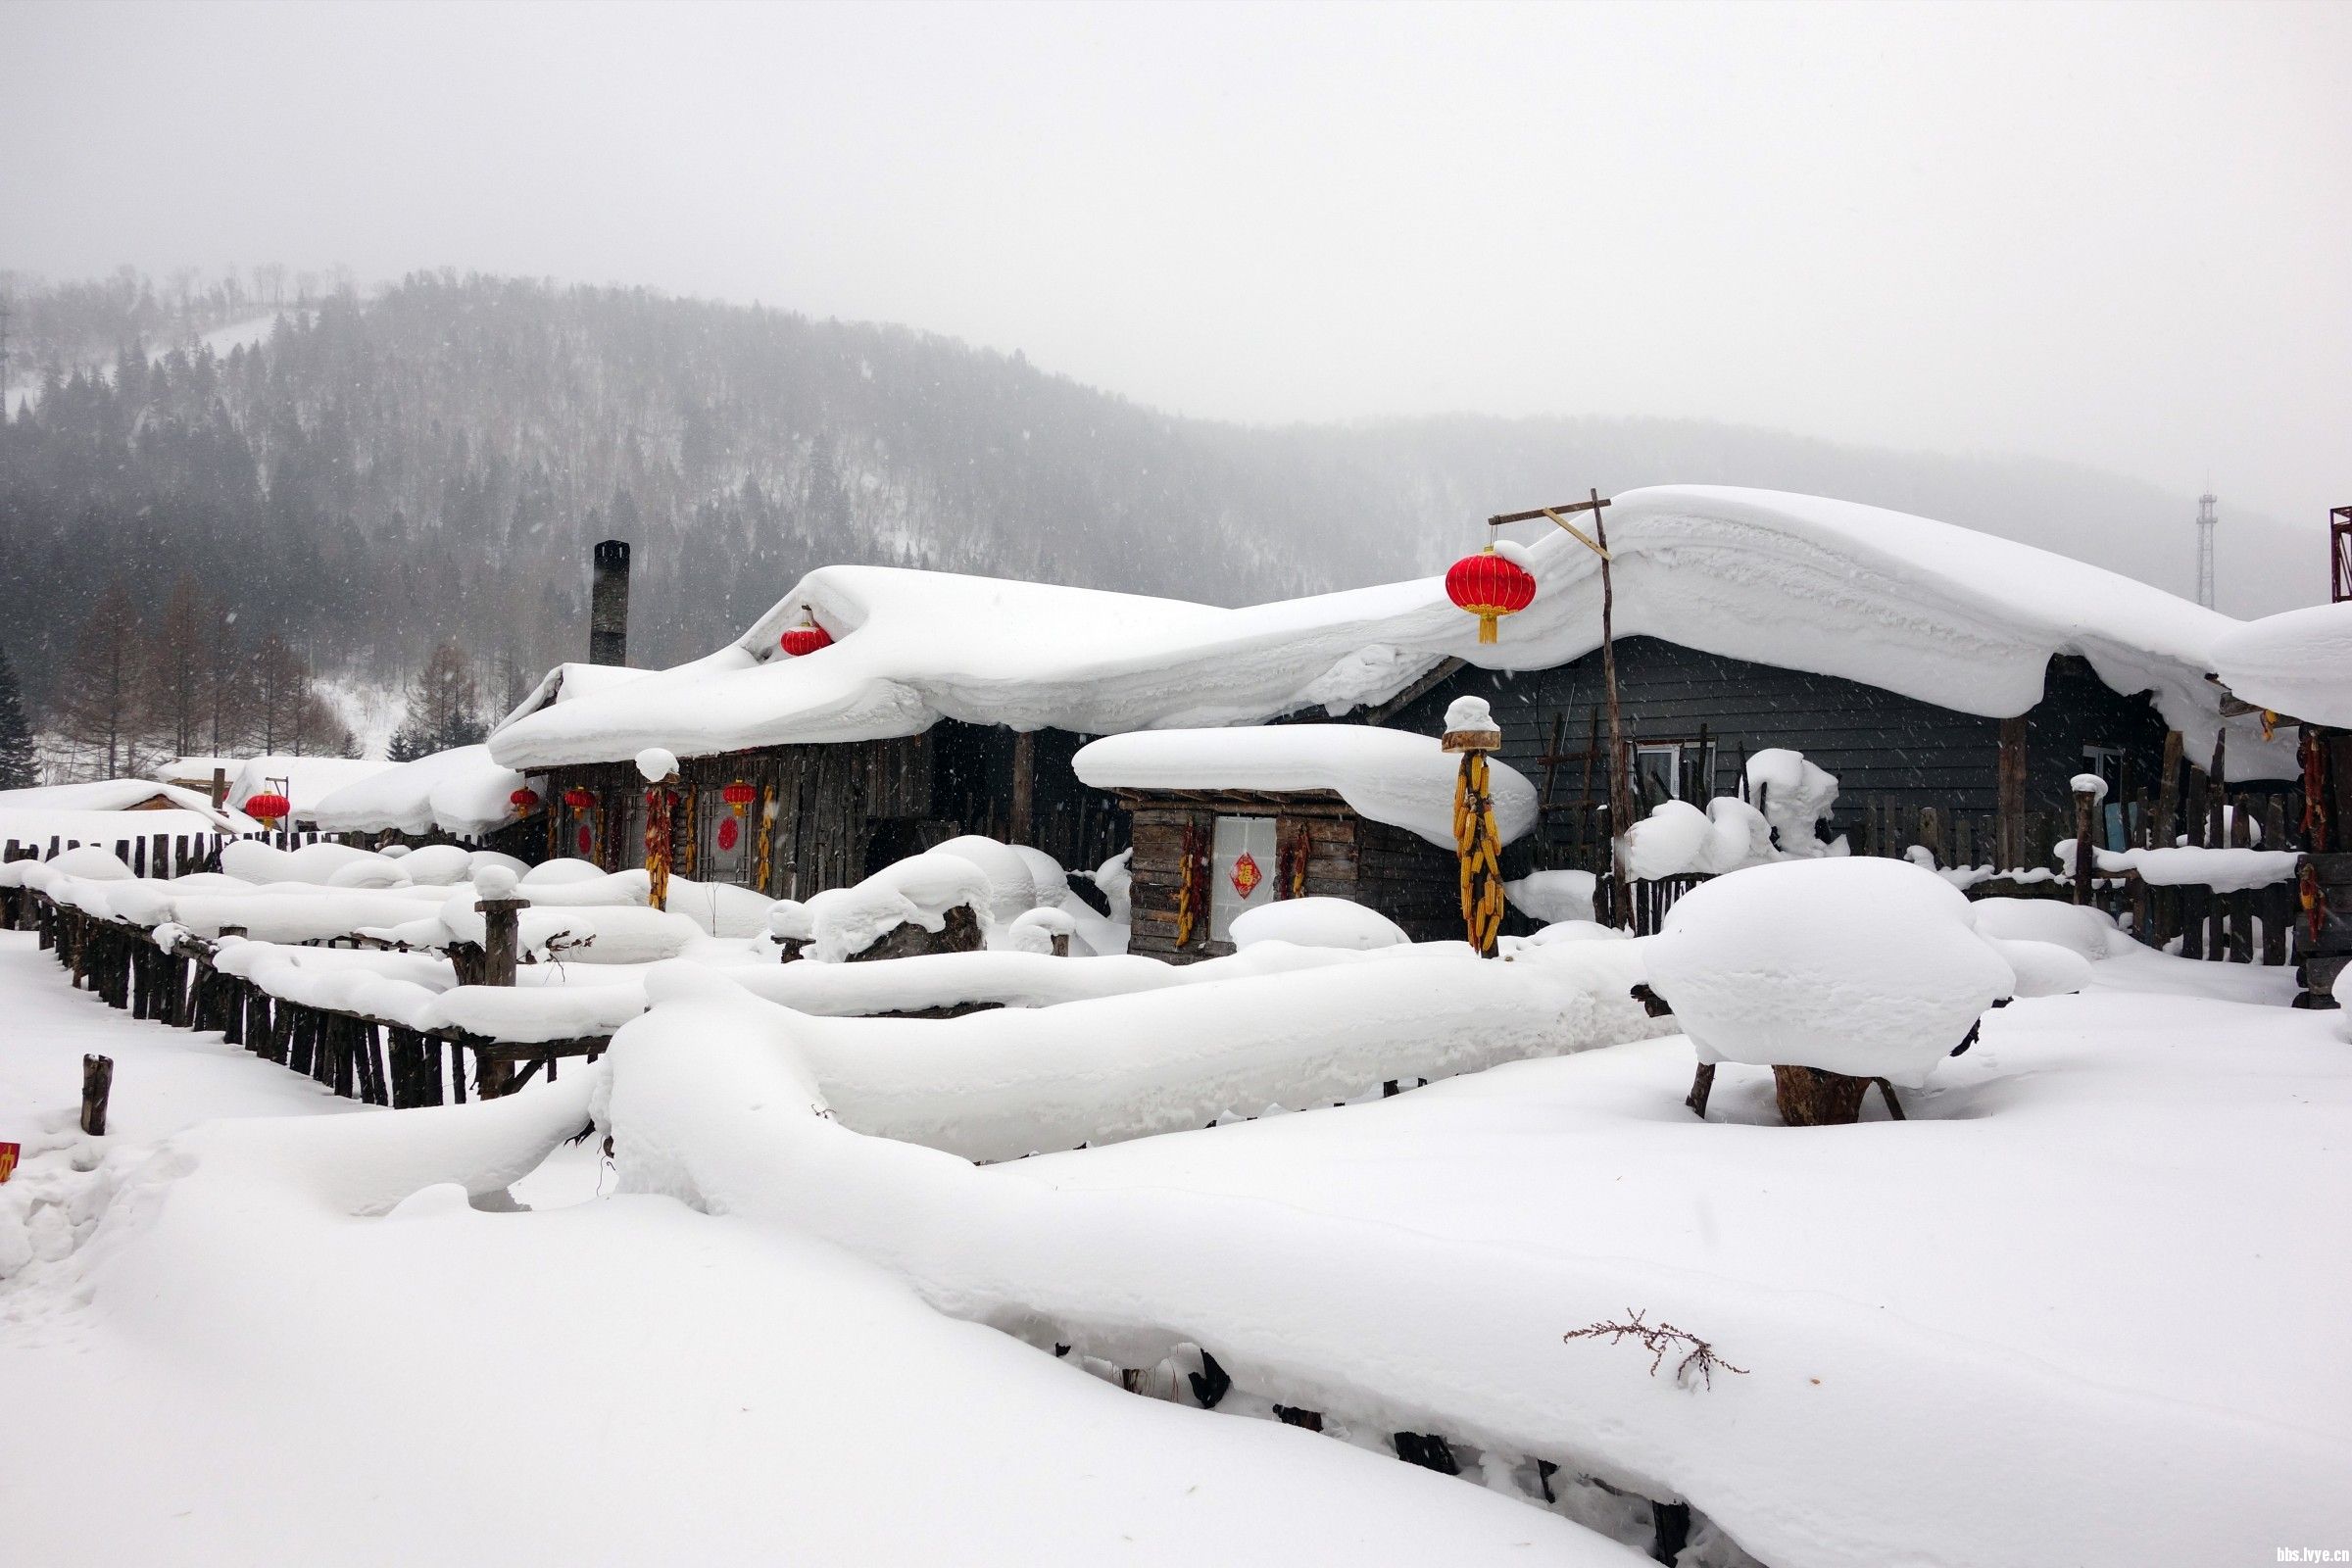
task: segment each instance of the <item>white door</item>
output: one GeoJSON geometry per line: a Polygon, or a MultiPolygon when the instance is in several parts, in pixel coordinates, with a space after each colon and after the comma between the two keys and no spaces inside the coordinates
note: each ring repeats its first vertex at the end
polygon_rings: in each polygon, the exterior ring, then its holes
{"type": "Polygon", "coordinates": [[[1209,936],[1212,941],[1229,941],[1232,919],[1238,914],[1275,900],[1278,865],[1276,818],[1261,816],[1220,816],[1215,819],[1209,870],[1211,904],[1209,936]]]}

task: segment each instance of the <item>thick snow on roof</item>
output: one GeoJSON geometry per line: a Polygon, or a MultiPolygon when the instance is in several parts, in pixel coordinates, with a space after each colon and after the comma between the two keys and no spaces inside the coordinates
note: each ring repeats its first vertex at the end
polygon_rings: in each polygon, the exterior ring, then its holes
{"type": "MultiPolygon", "coordinates": [[[[893,568],[835,566],[812,571],[736,643],[705,659],[553,706],[526,705],[490,739],[497,760],[518,767],[624,759],[653,744],[696,756],[790,742],[843,741],[916,733],[942,717],[1092,733],[1246,723],[1319,705],[1336,714],[1387,700],[1446,657],[1500,669],[1545,667],[1581,657],[1598,644],[1597,558],[1555,529],[1524,553],[1541,588],[1531,609],[1504,621],[1499,643],[1482,646],[1436,577],[1235,610],[1087,590],[893,568]],[[833,635],[834,646],[796,660],[776,649],[779,631],[810,616],[833,635]]],[[[1666,486],[1625,492],[1608,510],[1619,636],[1653,635],[1711,653],[1854,679],[1966,712],[2012,717],[2038,702],[2051,656],[2080,654],[2119,692],[2151,691],[2197,757],[2210,751],[2220,707],[2205,675],[2216,640],[2239,623],[2148,586],[2056,555],[1932,520],[1840,501],[1728,487],[1666,486]]],[[[2250,724],[2230,747],[2233,776],[2286,776],[2293,763],[2286,748],[2262,749],[2250,724]]]]}
{"type": "Polygon", "coordinates": [[[2230,692],[2243,701],[2284,715],[2334,728],[2352,728],[2352,601],[2292,611],[2240,625],[2219,638],[2213,648],[2214,667],[2230,692]]]}
{"type": "Polygon", "coordinates": [[[231,782],[227,799],[229,805],[238,807],[255,795],[274,791],[283,782],[296,818],[310,820],[318,804],[338,789],[399,765],[382,760],[361,760],[277,754],[249,758],[231,782]]]}
{"type": "Polygon", "coordinates": [[[552,667],[497,727],[501,728],[544,708],[596,695],[650,673],[635,666],[565,662],[552,667]]]}
{"type": "MultiPolygon", "coordinates": [[[[12,829],[27,826],[33,815],[128,812],[159,797],[171,803],[172,809],[152,808],[149,814],[171,818],[138,831],[201,832],[205,831],[259,832],[261,824],[233,809],[214,809],[208,793],[146,779],[112,779],[0,791],[0,813],[8,816],[12,829]],[[189,823],[181,813],[191,813],[199,820],[189,823]]],[[[118,833],[131,825],[117,824],[118,833]]]]}
{"type": "MultiPolygon", "coordinates": [[[[1450,851],[1454,846],[1452,815],[1459,759],[1443,752],[1437,737],[1350,724],[1300,724],[1260,727],[1148,731],[1105,737],[1079,750],[1072,763],[1079,780],[1097,788],[1152,790],[1334,791],[1361,816],[1404,829],[1450,851]]],[[[1491,788],[1499,835],[1507,844],[1535,825],[1538,802],[1532,783],[1497,760],[1491,764],[1491,788]]]]}
{"type": "Polygon", "coordinates": [[[522,775],[493,762],[486,746],[475,745],[440,752],[386,768],[333,790],[306,813],[325,832],[393,830],[418,835],[439,831],[461,836],[479,836],[503,824],[511,813],[510,795],[523,784],[522,775]]]}

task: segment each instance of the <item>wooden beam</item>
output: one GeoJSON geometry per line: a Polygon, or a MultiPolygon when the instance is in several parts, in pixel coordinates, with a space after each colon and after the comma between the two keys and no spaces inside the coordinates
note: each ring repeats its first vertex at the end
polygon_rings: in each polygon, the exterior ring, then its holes
{"type": "Polygon", "coordinates": [[[1487,521],[1490,527],[1554,517],[1554,514],[1573,514],[1591,511],[1596,513],[1612,504],[1609,500],[1598,497],[1596,493],[1585,501],[1539,508],[1524,512],[1491,516],[1487,521]]]}

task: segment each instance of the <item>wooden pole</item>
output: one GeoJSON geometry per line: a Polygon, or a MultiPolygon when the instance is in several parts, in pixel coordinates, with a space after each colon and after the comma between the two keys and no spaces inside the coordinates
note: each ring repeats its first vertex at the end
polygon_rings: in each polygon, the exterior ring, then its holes
{"type": "Polygon", "coordinates": [[[1606,536],[1605,514],[1596,490],[1591,491],[1591,505],[1598,549],[1602,589],[1601,647],[1609,734],[1609,789],[1612,878],[1622,881],[1625,837],[1632,824],[1630,789],[1613,643],[1613,581],[1606,536]]]}
{"type": "Polygon", "coordinates": [[[106,1135],[114,1063],[111,1057],[98,1054],[84,1054],[80,1127],[85,1135],[96,1137],[106,1135]]]}
{"type": "Polygon", "coordinates": [[[1026,845],[1033,844],[1034,786],[1035,782],[1035,731],[1015,731],[1013,739],[1012,769],[1008,837],[1011,843],[1026,845]]]}
{"type": "Polygon", "coordinates": [[[2076,810],[2073,903],[2087,906],[2092,901],[2095,866],[2092,828],[2102,793],[2079,788],[2073,791],[2076,810]]]}

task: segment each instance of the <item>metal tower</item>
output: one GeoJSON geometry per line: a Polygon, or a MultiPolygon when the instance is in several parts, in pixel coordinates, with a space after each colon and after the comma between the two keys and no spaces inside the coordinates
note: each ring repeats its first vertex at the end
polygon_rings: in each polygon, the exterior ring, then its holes
{"type": "Polygon", "coordinates": [[[2208,609],[2215,608],[2216,591],[2215,541],[2217,519],[2214,510],[2218,497],[2208,493],[2199,497],[2197,603],[2208,609]]]}
{"type": "Polygon", "coordinates": [[[2352,506],[2332,508],[2330,512],[2330,573],[2331,603],[2352,600],[2352,506]]]}

